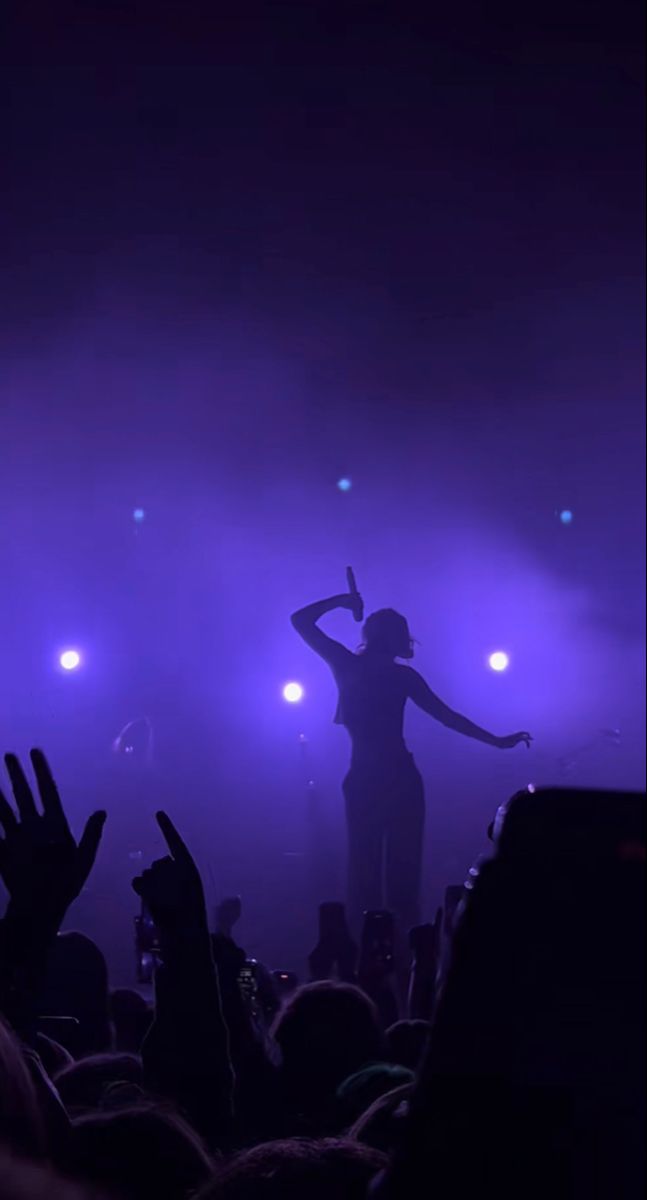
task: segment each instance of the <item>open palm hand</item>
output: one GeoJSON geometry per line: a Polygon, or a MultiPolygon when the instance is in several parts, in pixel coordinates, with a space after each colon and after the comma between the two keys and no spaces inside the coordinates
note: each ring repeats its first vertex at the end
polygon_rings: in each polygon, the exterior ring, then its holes
{"type": "Polygon", "coordinates": [[[18,758],[12,754],[5,755],[5,762],[11,785],[17,813],[0,790],[0,826],[4,836],[0,837],[0,875],[8,891],[12,910],[59,925],[69,906],[82,890],[95,861],[106,817],[105,812],[95,812],[88,820],[78,844],[72,834],[47,760],[41,750],[32,750],[30,755],[42,807],[39,811],[26,775],[18,758]]]}

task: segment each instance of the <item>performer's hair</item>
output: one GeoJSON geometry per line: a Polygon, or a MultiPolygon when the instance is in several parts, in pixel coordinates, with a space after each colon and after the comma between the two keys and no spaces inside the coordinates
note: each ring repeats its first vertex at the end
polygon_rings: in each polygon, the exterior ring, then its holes
{"type": "Polygon", "coordinates": [[[363,627],[363,650],[376,650],[400,658],[413,658],[413,641],[406,618],[391,608],[378,610],[368,616],[363,627]]]}

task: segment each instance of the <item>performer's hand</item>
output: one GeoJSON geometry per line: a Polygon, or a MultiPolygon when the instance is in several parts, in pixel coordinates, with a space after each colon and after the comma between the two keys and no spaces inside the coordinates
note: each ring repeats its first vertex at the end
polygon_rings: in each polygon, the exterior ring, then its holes
{"type": "Polygon", "coordinates": [[[530,733],[523,731],[503,737],[497,739],[496,746],[500,749],[512,749],[520,744],[524,744],[528,750],[533,739],[530,733]]]}
{"type": "Polygon", "coordinates": [[[349,593],[341,598],[342,606],[350,611],[358,622],[362,621],[364,613],[364,603],[360,593],[349,593]]]}

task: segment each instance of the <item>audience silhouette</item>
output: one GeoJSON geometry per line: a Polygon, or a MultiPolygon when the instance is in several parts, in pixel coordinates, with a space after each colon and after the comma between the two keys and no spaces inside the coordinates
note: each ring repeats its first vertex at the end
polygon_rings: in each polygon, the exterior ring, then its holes
{"type": "Polygon", "coordinates": [[[9,898],[0,927],[0,1195],[7,1200],[149,1200],[283,1200],[306,1196],[312,1200],[492,1195],[499,1197],[638,1197],[644,1190],[644,919],[645,797],[626,793],[526,791],[503,806],[492,825],[493,855],[473,869],[452,922],[451,949],[440,955],[443,914],[412,935],[414,958],[409,1010],[389,1028],[365,988],[384,966],[382,950],[367,965],[372,940],[363,938],[360,960],[339,906],[324,905],[319,944],[310,959],[315,980],[292,991],[272,1018],[273,1004],[259,1012],[240,982],[245,955],[232,940],[235,906],[221,909],[216,930],[210,929],[202,881],[191,852],[167,813],[156,814],[168,852],[132,882],[155,923],[161,949],[152,1010],[138,992],[109,992],[105,963],[99,949],[81,934],[59,934],[66,913],[87,880],[99,849],[105,813],[93,813],[76,842],[45,755],[31,752],[38,801],[16,756],[5,757],[14,803],[0,792],[0,874],[9,898]],[[52,1037],[53,1017],[62,1020],[65,1048],[52,1037]],[[349,978],[320,978],[326,964],[349,978]]]}

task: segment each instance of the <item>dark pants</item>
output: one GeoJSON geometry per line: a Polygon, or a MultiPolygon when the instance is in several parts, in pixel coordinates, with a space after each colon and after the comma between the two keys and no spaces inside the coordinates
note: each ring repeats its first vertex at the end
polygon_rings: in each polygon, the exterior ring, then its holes
{"type": "Polygon", "coordinates": [[[422,779],[411,756],[407,754],[402,760],[384,769],[353,764],[343,783],[348,831],[349,915],[353,928],[358,929],[363,911],[387,908],[394,913],[400,933],[406,937],[408,929],[419,923],[419,909],[424,827],[424,793],[422,779]]]}

